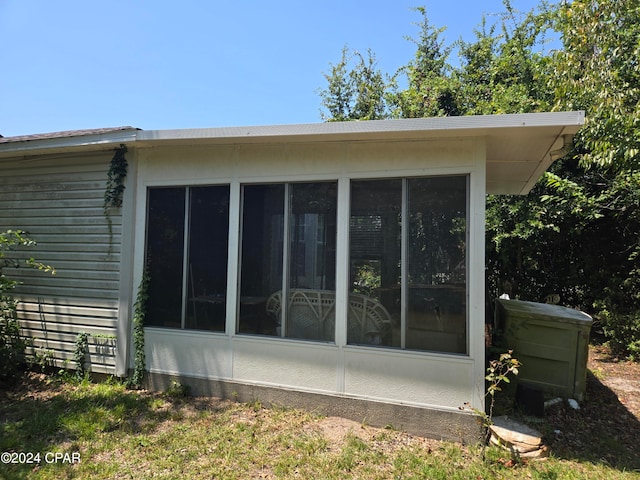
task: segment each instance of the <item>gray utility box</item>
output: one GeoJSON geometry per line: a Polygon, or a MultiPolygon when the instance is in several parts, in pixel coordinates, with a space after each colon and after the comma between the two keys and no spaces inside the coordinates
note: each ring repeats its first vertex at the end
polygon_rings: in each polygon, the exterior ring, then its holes
{"type": "Polygon", "coordinates": [[[513,356],[522,363],[516,380],[555,395],[582,400],[585,392],[589,337],[592,322],[592,318],[584,312],[561,306],[515,300],[497,299],[496,304],[496,313],[499,327],[503,329],[507,349],[513,350],[513,356]]]}

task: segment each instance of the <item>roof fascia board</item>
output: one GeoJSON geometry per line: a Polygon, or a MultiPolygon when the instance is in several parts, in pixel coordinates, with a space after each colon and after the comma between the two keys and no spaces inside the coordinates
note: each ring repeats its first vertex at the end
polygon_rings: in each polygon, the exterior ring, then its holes
{"type": "Polygon", "coordinates": [[[60,151],[78,150],[105,149],[111,148],[115,144],[124,144],[136,141],[137,129],[119,130],[118,131],[95,134],[70,136],[38,139],[10,142],[0,144],[0,157],[34,155],[53,153],[60,151]]]}
{"type": "Polygon", "coordinates": [[[342,122],[333,122],[308,124],[212,128],[164,130],[140,130],[137,134],[137,141],[142,144],[197,142],[210,143],[249,143],[287,140],[292,141],[329,141],[366,139],[371,137],[388,138],[415,138],[465,136],[483,136],[501,129],[543,127],[562,127],[575,133],[584,123],[584,112],[560,112],[448,117],[342,122]]]}
{"type": "Polygon", "coordinates": [[[58,151],[109,148],[114,144],[135,142],[140,147],[162,143],[245,143],[288,141],[330,141],[363,140],[374,138],[386,139],[452,137],[494,135],[502,129],[563,126],[567,133],[574,133],[584,124],[584,111],[560,112],[425,118],[343,122],[333,122],[309,124],[167,130],[146,130],[130,129],[94,134],[47,138],[4,143],[0,144],[0,157],[53,153],[58,151]]]}

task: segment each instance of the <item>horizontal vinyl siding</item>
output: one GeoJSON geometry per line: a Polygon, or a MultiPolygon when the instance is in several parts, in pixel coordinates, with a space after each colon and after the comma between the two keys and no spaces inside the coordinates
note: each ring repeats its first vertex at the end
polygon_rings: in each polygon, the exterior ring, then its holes
{"type": "Polygon", "coordinates": [[[75,368],[73,357],[76,335],[81,332],[88,333],[89,349],[87,359],[93,372],[114,373],[119,286],[120,244],[122,224],[119,210],[111,210],[111,231],[103,211],[103,200],[111,154],[95,156],[88,155],[65,158],[44,158],[0,163],[0,231],[11,229],[25,230],[38,245],[28,248],[22,248],[12,256],[19,260],[33,258],[56,269],[56,275],[25,267],[4,269],[7,276],[19,279],[22,283],[14,292],[19,301],[18,316],[23,334],[33,339],[27,354],[45,356],[52,365],[75,368]]]}
{"type": "Polygon", "coordinates": [[[22,333],[33,340],[33,344],[26,353],[33,355],[46,355],[55,366],[64,366],[75,368],[73,354],[77,334],[82,331],[88,333],[89,349],[87,359],[91,366],[91,371],[102,373],[113,373],[115,358],[115,331],[117,310],[105,303],[103,308],[89,307],[82,305],[73,305],[70,300],[52,297],[39,300],[23,298],[18,307],[18,313],[22,333]]]}

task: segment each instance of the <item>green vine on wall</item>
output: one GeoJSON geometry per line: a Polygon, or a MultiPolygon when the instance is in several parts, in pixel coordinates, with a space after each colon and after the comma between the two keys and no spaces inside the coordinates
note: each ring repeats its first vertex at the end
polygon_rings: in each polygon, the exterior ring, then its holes
{"type": "Polygon", "coordinates": [[[86,356],[88,352],[88,334],[85,332],[80,332],[76,335],[75,342],[74,355],[74,359],[76,366],[76,375],[78,379],[83,378],[86,372],[85,365],[86,356]]]}
{"type": "Polygon", "coordinates": [[[145,268],[138,290],[136,300],[134,304],[133,327],[134,361],[134,369],[132,377],[130,381],[131,386],[138,388],[142,385],[145,371],[144,333],[144,323],[147,310],[149,277],[148,272],[145,268]]]}
{"type": "Polygon", "coordinates": [[[109,170],[107,176],[107,181],[104,195],[103,212],[108,224],[110,237],[112,237],[112,223],[110,215],[111,209],[121,207],[123,203],[123,194],[125,189],[124,182],[127,175],[128,164],[125,157],[127,150],[125,145],[121,143],[120,147],[115,149],[114,155],[111,161],[109,170]]]}

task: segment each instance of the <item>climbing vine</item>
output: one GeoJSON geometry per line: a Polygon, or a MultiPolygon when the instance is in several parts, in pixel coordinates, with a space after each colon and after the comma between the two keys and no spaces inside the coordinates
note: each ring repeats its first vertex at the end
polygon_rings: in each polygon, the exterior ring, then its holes
{"type": "Polygon", "coordinates": [[[103,211],[108,224],[110,237],[112,236],[112,223],[110,215],[111,208],[118,208],[122,206],[123,200],[123,193],[125,188],[124,181],[127,175],[128,164],[125,157],[127,150],[125,145],[121,143],[120,147],[115,149],[115,152],[110,164],[104,196],[103,211]]]}
{"type": "Polygon", "coordinates": [[[131,386],[138,388],[142,385],[145,369],[144,336],[144,321],[146,316],[148,297],[148,290],[149,278],[147,270],[145,268],[138,290],[135,304],[134,305],[133,328],[134,360],[134,369],[132,377],[130,381],[131,386]]]}
{"type": "Polygon", "coordinates": [[[76,335],[74,353],[73,355],[76,366],[76,375],[78,379],[83,378],[86,372],[85,365],[86,356],[88,352],[88,334],[85,332],[80,332],[76,335]]]}

